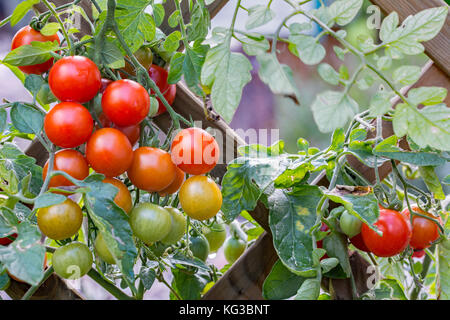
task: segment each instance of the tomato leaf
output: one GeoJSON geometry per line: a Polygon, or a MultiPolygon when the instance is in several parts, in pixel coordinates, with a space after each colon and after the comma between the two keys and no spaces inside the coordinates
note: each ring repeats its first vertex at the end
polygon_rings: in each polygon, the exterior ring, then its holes
{"type": "Polygon", "coordinates": [[[154,3],[152,4],[153,12],[153,17],[155,21],[155,25],[158,27],[161,25],[164,20],[165,12],[164,6],[162,4],[158,3],[159,4],[154,3]]]}
{"type": "Polygon", "coordinates": [[[21,46],[8,53],[6,57],[3,59],[3,63],[6,63],[13,66],[25,66],[38,64],[43,63],[47,61],[53,57],[49,52],[54,52],[58,50],[59,46],[58,41],[50,42],[42,42],[34,41],[27,45],[21,46]]]}
{"type": "Polygon", "coordinates": [[[420,77],[421,73],[421,71],[420,67],[411,65],[407,65],[409,66],[402,66],[398,68],[394,71],[392,76],[394,81],[403,85],[411,85],[415,83],[420,77]]]}
{"type": "Polygon", "coordinates": [[[154,269],[146,267],[141,267],[139,275],[139,277],[141,280],[143,284],[145,290],[150,290],[156,278],[156,273],[154,269]]]}
{"type": "Polygon", "coordinates": [[[17,233],[17,227],[19,223],[19,221],[17,217],[14,213],[13,211],[6,207],[0,207],[0,238],[1,238],[12,235],[12,234],[17,233]]]}
{"type": "Polygon", "coordinates": [[[201,294],[205,285],[209,282],[206,278],[202,276],[197,273],[191,274],[178,269],[172,269],[173,279],[172,285],[183,300],[197,300],[201,298],[201,294]]]}
{"type": "MultiPolygon", "coordinates": [[[[338,262],[342,268],[348,278],[351,274],[351,268],[349,260],[348,250],[347,245],[347,241],[345,236],[341,234],[332,232],[324,238],[323,242],[323,246],[327,253],[330,258],[334,258],[338,260],[338,262]]],[[[324,259],[321,263],[322,269],[325,267],[324,272],[328,272],[334,268],[338,264],[333,262],[329,262],[329,265],[326,266],[322,266],[323,261],[328,259],[324,259]]]]}
{"type": "Polygon", "coordinates": [[[441,103],[446,98],[447,94],[447,89],[439,87],[421,87],[419,88],[415,88],[408,91],[408,99],[414,104],[433,105],[441,103]]]}
{"type": "Polygon", "coordinates": [[[320,292],[320,282],[317,278],[312,278],[314,279],[308,278],[302,284],[295,297],[294,296],[294,300],[317,300],[319,296],[320,292]]]}
{"type": "Polygon", "coordinates": [[[374,290],[376,300],[408,300],[403,287],[396,279],[390,278],[386,278],[379,281],[379,287],[374,290]]]}
{"type": "Polygon", "coordinates": [[[438,279],[437,284],[438,300],[450,300],[450,250],[443,245],[438,245],[437,248],[438,258],[437,269],[437,273],[438,279]]]}
{"type": "Polygon", "coordinates": [[[328,12],[331,17],[338,25],[342,26],[346,25],[352,21],[359,11],[363,3],[363,0],[339,0],[332,3],[328,9],[328,12]]]}
{"type": "Polygon", "coordinates": [[[52,193],[48,192],[50,193],[45,193],[36,198],[35,204],[34,205],[34,209],[42,208],[52,206],[50,205],[55,205],[63,202],[67,199],[64,195],[52,193]]]}
{"type": "Polygon", "coordinates": [[[248,18],[245,26],[247,30],[249,30],[263,25],[267,23],[272,20],[275,15],[275,14],[268,6],[264,5],[255,5],[257,6],[250,7],[248,10],[248,18]]]}
{"type": "Polygon", "coordinates": [[[288,270],[279,259],[273,266],[271,271],[265,280],[263,284],[262,293],[264,299],[271,300],[276,300],[287,299],[295,295],[302,284],[306,279],[295,274],[288,270]]]}
{"type": "Polygon", "coordinates": [[[445,198],[445,194],[443,190],[442,186],[436,173],[434,167],[430,166],[421,166],[420,168],[419,166],[419,171],[420,175],[424,181],[429,191],[433,193],[435,199],[442,200],[446,199],[445,198]]]}
{"type": "Polygon", "coordinates": [[[24,18],[27,13],[31,10],[34,5],[39,3],[41,1],[39,0],[25,0],[18,4],[14,10],[11,19],[10,24],[11,22],[11,26],[14,26],[24,18]]]}
{"type": "Polygon", "coordinates": [[[210,17],[209,12],[200,2],[196,2],[193,8],[190,13],[190,22],[187,28],[187,35],[188,41],[192,41],[201,40],[205,38],[208,34],[208,30],[210,25],[210,17]]]}

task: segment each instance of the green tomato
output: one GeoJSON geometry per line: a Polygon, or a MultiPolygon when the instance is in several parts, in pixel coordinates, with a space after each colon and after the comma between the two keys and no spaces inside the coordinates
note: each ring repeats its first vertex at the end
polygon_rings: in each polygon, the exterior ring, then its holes
{"type": "Polygon", "coordinates": [[[178,209],[171,207],[165,207],[164,209],[168,211],[171,217],[171,228],[169,232],[161,241],[163,243],[168,245],[177,243],[182,238],[185,233],[186,229],[186,218],[178,209]]]}
{"type": "Polygon", "coordinates": [[[53,253],[52,262],[54,270],[57,274],[63,278],[68,279],[78,279],[88,273],[92,266],[93,261],[93,257],[91,252],[86,244],[79,242],[72,242],[59,248],[53,253]]]}
{"type": "Polygon", "coordinates": [[[342,214],[340,218],[340,227],[343,233],[347,235],[350,239],[351,238],[355,236],[361,232],[362,222],[356,217],[352,215],[346,210],[342,213],[342,214]]]}
{"type": "Polygon", "coordinates": [[[225,227],[223,223],[214,222],[210,227],[206,226],[202,227],[202,232],[209,244],[210,248],[210,252],[216,252],[223,244],[225,240],[227,235],[225,227]]]}
{"type": "Polygon", "coordinates": [[[116,264],[116,262],[108,247],[108,246],[101,233],[100,232],[95,240],[94,247],[97,254],[103,261],[109,264],[116,264]]]}
{"type": "Polygon", "coordinates": [[[171,214],[165,209],[153,203],[140,203],[134,207],[130,214],[129,222],[134,235],[148,245],[150,245],[154,242],[159,241],[166,237],[170,233],[172,222],[171,214]]]}
{"type": "Polygon", "coordinates": [[[224,247],[224,254],[227,261],[231,264],[235,262],[243,253],[245,250],[247,246],[247,244],[244,240],[233,237],[229,237],[225,242],[224,247]]]}
{"type": "Polygon", "coordinates": [[[193,236],[189,238],[189,247],[195,257],[196,257],[203,261],[206,261],[210,252],[210,249],[209,244],[206,238],[202,235],[197,235],[199,236],[193,236]]]}

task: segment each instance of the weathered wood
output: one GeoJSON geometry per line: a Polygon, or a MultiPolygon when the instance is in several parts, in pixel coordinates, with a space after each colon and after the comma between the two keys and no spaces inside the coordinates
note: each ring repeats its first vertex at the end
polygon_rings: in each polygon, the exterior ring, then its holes
{"type": "MultiPolygon", "coordinates": [[[[447,76],[450,76],[450,63],[449,65],[450,57],[450,15],[447,15],[446,21],[441,31],[436,37],[429,41],[423,43],[426,53],[447,76]]],[[[408,16],[429,8],[443,6],[448,6],[443,0],[428,0],[424,1],[418,0],[371,0],[372,3],[379,6],[383,12],[388,13],[395,11],[397,12],[401,22],[408,16]]]]}

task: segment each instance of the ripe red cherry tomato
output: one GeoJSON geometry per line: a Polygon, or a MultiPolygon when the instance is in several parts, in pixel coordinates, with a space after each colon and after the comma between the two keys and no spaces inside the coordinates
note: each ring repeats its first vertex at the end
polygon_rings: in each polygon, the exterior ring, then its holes
{"type": "Polygon", "coordinates": [[[423,250],[417,250],[412,254],[412,258],[420,259],[426,255],[426,252],[423,250]]]}
{"type": "Polygon", "coordinates": [[[86,157],[88,162],[95,171],[103,174],[107,177],[115,177],[125,172],[129,167],[133,159],[133,152],[132,147],[127,137],[123,133],[116,129],[112,128],[103,128],[94,132],[86,144],[86,157]]]}
{"type": "Polygon", "coordinates": [[[370,252],[370,251],[365,244],[363,239],[361,233],[360,233],[355,236],[351,238],[350,237],[350,242],[358,249],[365,252],[370,252]]]}
{"type": "Polygon", "coordinates": [[[398,211],[387,209],[380,207],[380,213],[377,221],[374,225],[384,234],[380,237],[375,231],[369,228],[367,224],[363,224],[361,232],[364,243],[371,252],[380,257],[390,257],[400,253],[408,246],[412,233],[412,228],[408,219],[398,211]]]}
{"type": "Polygon", "coordinates": [[[94,123],[90,112],[81,104],[73,102],[63,102],[54,106],[47,114],[44,119],[44,129],[50,141],[56,145],[63,148],[74,148],[86,142],[92,133],[94,123]]]}
{"type": "Polygon", "coordinates": [[[138,188],[149,192],[156,192],[161,191],[168,187],[174,180],[176,176],[176,167],[172,162],[170,155],[165,151],[157,148],[147,147],[140,147],[134,151],[134,155],[132,163],[127,172],[130,181],[138,188]]]}
{"type": "Polygon", "coordinates": [[[115,178],[105,178],[102,182],[111,184],[116,187],[118,191],[114,199],[114,203],[115,202],[117,206],[121,207],[128,215],[133,207],[132,198],[130,192],[125,184],[121,181],[115,178]]]}
{"type": "Polygon", "coordinates": [[[174,180],[168,187],[163,190],[159,192],[160,196],[165,196],[171,194],[173,194],[179,190],[185,179],[185,173],[177,167],[175,167],[176,169],[176,176],[174,180]]]}
{"type": "Polygon", "coordinates": [[[101,87],[101,74],[98,68],[94,62],[88,58],[83,56],[69,56],[61,59],[56,62],[51,69],[49,75],[49,86],[55,97],[62,101],[72,101],[82,103],[90,101],[99,91],[101,87]]]}
{"type": "MultiPolygon", "coordinates": [[[[412,232],[412,236],[410,242],[410,246],[414,249],[423,249],[427,248],[435,241],[439,238],[439,228],[435,223],[428,219],[415,215],[413,217],[412,232]]],[[[434,218],[433,215],[422,210],[416,206],[412,206],[412,210],[421,214],[434,218]]],[[[406,208],[401,212],[410,220],[410,213],[408,208],[406,208]]],[[[438,221],[441,221],[440,217],[438,221]]]]}
{"type": "MultiPolygon", "coordinates": [[[[327,226],[326,224],[322,222],[322,224],[320,228],[321,229],[319,230],[324,232],[329,230],[328,224],[327,226]]],[[[316,242],[317,248],[323,248],[323,240],[320,240],[316,242]]],[[[326,253],[320,260],[329,258],[329,257],[326,253]]]]}
{"type": "Polygon", "coordinates": [[[119,127],[116,125],[110,120],[102,113],[101,113],[98,118],[103,128],[115,128],[122,132],[125,136],[126,135],[130,142],[132,146],[139,140],[140,134],[140,126],[139,124],[130,126],[123,127],[119,127]]]}
{"type": "MultiPolygon", "coordinates": [[[[29,26],[25,26],[18,31],[13,38],[11,46],[11,51],[21,46],[26,45],[30,45],[34,41],[45,42],[52,41],[56,41],[60,44],[59,38],[57,34],[50,36],[45,36],[40,33],[29,26]]],[[[41,74],[47,71],[52,67],[54,59],[52,58],[47,61],[41,64],[32,65],[26,66],[19,66],[19,69],[23,72],[27,74],[41,74]]]]}
{"type": "MultiPolygon", "coordinates": [[[[155,83],[169,104],[170,106],[173,103],[176,95],[176,84],[168,84],[167,80],[168,78],[168,72],[163,68],[157,65],[153,64],[149,69],[149,73],[150,77],[155,83]]],[[[162,113],[166,112],[166,108],[163,104],[159,98],[157,98],[158,104],[159,104],[158,109],[156,115],[162,114],[162,113]]],[[[151,94],[156,94],[152,89],[151,94]]]]}
{"type": "Polygon", "coordinates": [[[210,171],[214,168],[218,161],[220,153],[219,147],[214,137],[204,130],[199,128],[188,128],[180,131],[173,140],[171,147],[171,152],[172,160],[180,169],[189,174],[194,175],[199,175],[204,174],[210,171]]]}
{"type": "Polygon", "coordinates": [[[148,114],[150,107],[150,98],[148,93],[145,88],[135,81],[125,79],[121,80],[115,81],[107,86],[102,97],[102,106],[103,112],[112,122],[121,127],[135,125],[139,124],[148,114]]]}
{"type": "MultiPolygon", "coordinates": [[[[89,167],[87,162],[84,156],[79,152],[75,150],[69,149],[64,149],[66,150],[61,150],[55,153],[53,168],[53,170],[56,170],[65,172],[74,178],[78,180],[84,180],[89,174],[89,167]]],[[[73,183],[61,175],[56,176],[52,177],[49,184],[49,188],[63,186],[72,186],[73,183]]],[[[49,163],[48,159],[44,166],[43,171],[43,179],[45,180],[47,174],[49,163]]]]}

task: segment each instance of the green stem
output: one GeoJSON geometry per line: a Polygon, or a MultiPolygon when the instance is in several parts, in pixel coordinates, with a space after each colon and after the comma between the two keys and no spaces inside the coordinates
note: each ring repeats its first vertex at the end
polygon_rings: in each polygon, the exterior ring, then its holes
{"type": "Polygon", "coordinates": [[[178,300],[183,300],[179,295],[173,288],[164,278],[162,275],[159,278],[158,276],[158,280],[169,288],[169,289],[175,296],[178,300]]]}
{"type": "Polygon", "coordinates": [[[51,275],[54,271],[53,266],[51,266],[45,271],[43,279],[40,282],[40,283],[29,288],[22,298],[20,299],[23,300],[29,300],[32,296],[39,288],[51,275]]]}
{"type": "Polygon", "coordinates": [[[65,38],[69,48],[70,51],[73,55],[72,46],[72,41],[69,36],[66,30],[65,29],[64,25],[58,14],[53,7],[48,1],[49,0],[41,0],[44,4],[49,10],[55,18],[59,24],[63,33],[64,37],[65,38]]]}
{"type": "Polygon", "coordinates": [[[87,275],[115,297],[120,300],[134,300],[133,298],[127,295],[118,288],[113,284],[102,277],[95,269],[91,269],[87,274],[87,275]]]}
{"type": "MultiPolygon", "coordinates": [[[[425,279],[426,276],[432,263],[430,262],[432,262],[431,258],[427,254],[424,259],[422,266],[422,270],[420,275],[421,279],[425,279]]],[[[417,300],[422,288],[421,286],[415,286],[412,292],[411,293],[410,299],[413,300],[417,300]]]]}

